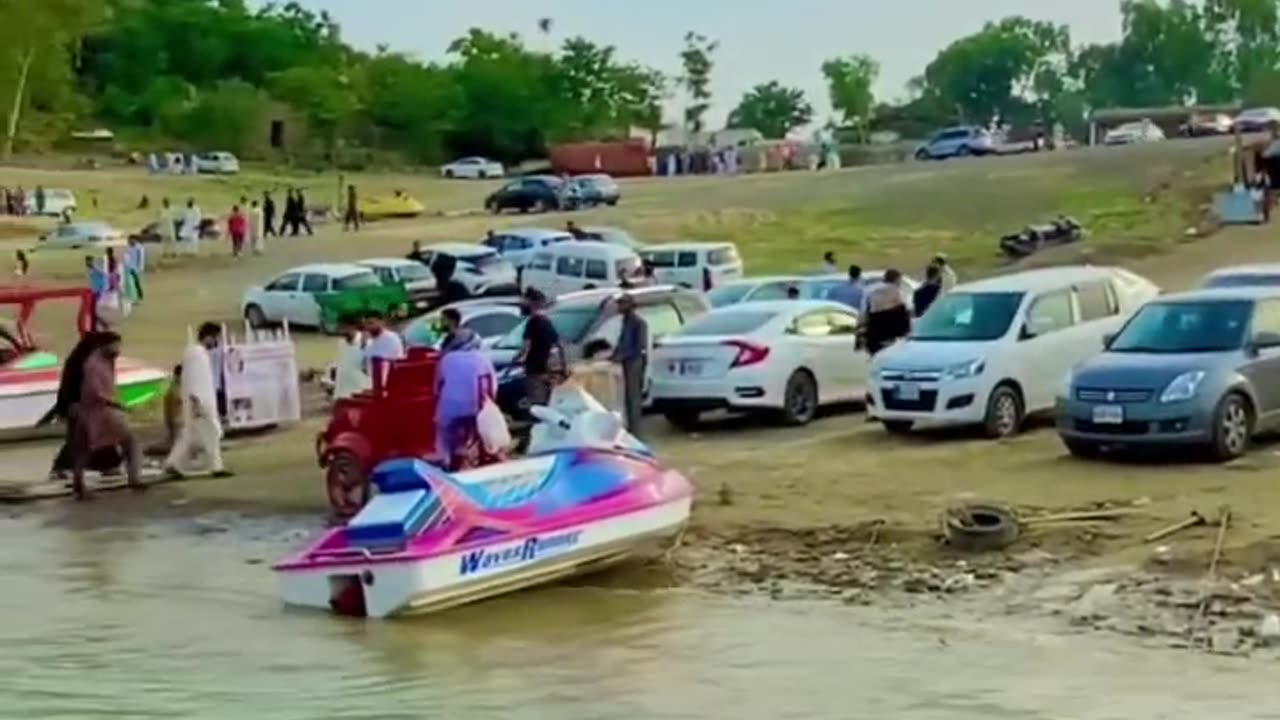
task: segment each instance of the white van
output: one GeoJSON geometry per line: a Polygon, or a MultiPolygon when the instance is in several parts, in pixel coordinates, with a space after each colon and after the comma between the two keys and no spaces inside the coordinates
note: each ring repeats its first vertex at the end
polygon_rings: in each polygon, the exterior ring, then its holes
{"type": "Polygon", "coordinates": [[[534,288],[551,298],[567,293],[590,289],[620,286],[625,283],[640,283],[643,278],[643,265],[639,256],[630,248],[593,241],[571,241],[556,243],[536,252],[521,274],[521,289],[534,288]]]}
{"type": "Polygon", "coordinates": [[[917,320],[909,338],[878,353],[872,360],[867,405],[868,414],[892,433],[908,433],[918,422],[933,425],[982,425],[990,438],[1015,435],[1027,415],[1052,410],[1060,385],[1075,365],[1102,351],[1105,336],[1116,332],[1139,307],[1159,294],[1159,288],[1144,278],[1120,268],[1076,266],[1033,270],[958,286],[936,300],[923,317],[917,320]]]}
{"type": "Polygon", "coordinates": [[[725,282],[739,278],[743,275],[743,265],[736,246],[732,243],[689,242],[685,243],[667,243],[649,246],[640,252],[643,260],[653,268],[654,280],[661,284],[677,285],[707,291],[719,286],[725,282]]]}

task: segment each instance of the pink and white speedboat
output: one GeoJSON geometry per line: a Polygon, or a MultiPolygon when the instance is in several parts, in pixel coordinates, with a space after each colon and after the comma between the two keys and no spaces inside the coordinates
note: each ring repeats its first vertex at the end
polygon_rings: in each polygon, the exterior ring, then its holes
{"type": "MultiPolygon", "coordinates": [[[[380,492],[346,526],[330,530],[304,551],[275,565],[285,604],[377,618],[435,611],[606,567],[629,558],[682,531],[691,513],[692,486],[681,474],[666,468],[628,435],[628,441],[556,449],[529,457],[452,475],[419,460],[391,460],[375,469],[373,480],[380,492]]],[[[538,408],[543,423],[547,422],[546,408],[538,408]]],[[[572,425],[561,416],[558,421],[566,430],[572,425]]]]}

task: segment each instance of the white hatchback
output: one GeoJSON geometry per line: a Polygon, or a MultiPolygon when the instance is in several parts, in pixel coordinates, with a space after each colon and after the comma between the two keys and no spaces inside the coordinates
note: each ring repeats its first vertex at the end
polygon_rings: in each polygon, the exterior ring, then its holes
{"type": "Polygon", "coordinates": [[[792,300],[742,303],[717,309],[694,320],[666,338],[655,348],[650,365],[653,405],[674,425],[684,428],[695,427],[701,414],[710,410],[776,413],[785,424],[802,425],[811,422],[820,406],[861,400],[867,391],[868,359],[865,352],[856,348],[858,315],[847,306],[827,301],[792,300]]]}
{"type": "Polygon", "coordinates": [[[868,413],[892,433],[908,432],[917,424],[983,426],[988,436],[998,438],[1017,433],[1027,415],[1052,410],[1059,387],[1073,366],[1101,352],[1105,337],[1119,329],[1135,310],[1160,293],[1157,285],[1127,270],[1107,267],[1075,266],[1034,270],[961,285],[939,298],[918,321],[909,338],[878,353],[871,365],[872,386],[867,398],[868,413]]]}

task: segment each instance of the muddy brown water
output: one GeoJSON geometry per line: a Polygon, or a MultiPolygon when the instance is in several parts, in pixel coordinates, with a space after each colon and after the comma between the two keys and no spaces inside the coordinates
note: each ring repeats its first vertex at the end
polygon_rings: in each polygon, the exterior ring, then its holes
{"type": "Polygon", "coordinates": [[[985,616],[981,608],[893,612],[820,603],[740,600],[610,580],[536,590],[429,617],[388,622],[346,620],[281,608],[267,564],[316,530],[309,518],[246,518],[223,513],[138,519],[129,507],[134,497],[103,497],[85,508],[64,502],[7,511],[0,523],[0,618],[0,716],[18,718],[223,718],[241,716],[262,720],[450,717],[481,718],[828,718],[877,717],[1012,719],[1071,717],[1077,720],[1173,717],[1274,717],[1269,667],[1240,660],[1134,647],[1100,637],[1063,635],[1040,623],[985,616]]]}

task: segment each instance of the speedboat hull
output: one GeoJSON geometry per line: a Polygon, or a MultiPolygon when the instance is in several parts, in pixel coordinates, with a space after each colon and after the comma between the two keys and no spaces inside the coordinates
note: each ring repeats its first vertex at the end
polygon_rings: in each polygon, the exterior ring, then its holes
{"type": "Polygon", "coordinates": [[[617,518],[508,540],[483,549],[465,551],[434,558],[378,562],[377,558],[360,558],[352,562],[316,569],[298,569],[279,573],[281,590],[286,605],[329,611],[333,610],[336,596],[358,585],[363,597],[364,616],[375,618],[426,614],[573,577],[596,572],[645,554],[678,534],[687,525],[691,501],[688,497],[617,518]]]}
{"type": "Polygon", "coordinates": [[[539,455],[452,475],[419,461],[403,460],[386,462],[373,474],[380,493],[345,526],[329,531],[301,553],[274,566],[286,605],[333,611],[340,614],[382,618],[435,611],[597,570],[643,553],[682,531],[691,513],[692,487],[684,477],[659,465],[653,458],[626,451],[577,449],[539,455]]]}
{"type": "MultiPolygon", "coordinates": [[[[60,380],[60,368],[54,359],[51,367],[25,366],[15,363],[0,369],[0,433],[14,434],[32,430],[54,405],[60,380]]],[[[121,360],[116,373],[120,404],[127,409],[142,406],[163,395],[168,381],[168,374],[130,360],[121,360]]]]}

